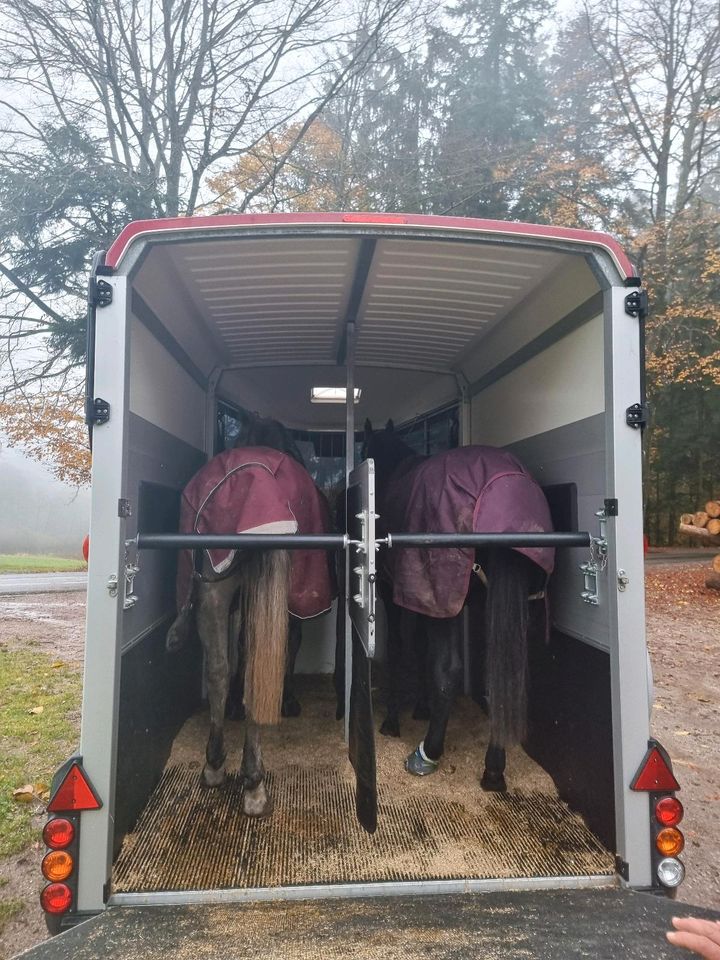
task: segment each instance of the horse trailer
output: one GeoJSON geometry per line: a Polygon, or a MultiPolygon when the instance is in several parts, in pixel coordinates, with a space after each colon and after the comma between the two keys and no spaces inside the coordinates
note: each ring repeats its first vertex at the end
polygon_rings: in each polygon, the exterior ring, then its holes
{"type": "MultiPolygon", "coordinates": [[[[464,956],[481,937],[491,956],[616,956],[619,935],[626,955],[663,957],[668,898],[682,879],[677,785],[667,754],[650,733],[652,682],[645,639],[641,448],[644,419],[643,330],[647,299],[629,259],[611,237],[593,231],[419,215],[304,213],[183,218],[131,223],[95,261],[89,285],[87,415],[92,437],[92,494],[84,686],[80,751],[57,773],[51,794],[48,842],[71,852],[71,875],[43,893],[51,929],[66,931],[36,956],[152,956],[205,940],[221,950],[222,929],[233,927],[243,957],[291,950],[295,955],[464,956]],[[530,637],[529,721],[526,740],[509,756],[507,793],[484,793],[477,780],[488,735],[476,604],[464,610],[463,694],[451,718],[446,754],[435,777],[407,777],[402,761],[421,733],[421,722],[403,714],[401,737],[376,737],[372,701],[378,701],[387,628],[374,577],[385,551],[409,546],[401,532],[376,533],[372,463],[360,462],[360,427],[366,419],[383,426],[389,417],[407,444],[424,454],[477,443],[515,453],[545,491],[556,532],[542,535],[557,553],[547,593],[549,622],[530,637]],[[168,652],[165,639],[174,617],[178,547],[208,546],[201,536],[177,539],[181,491],[203,463],[232,444],[249,412],[276,419],[291,431],[317,484],[329,497],[348,484],[345,528],[305,544],[346,558],[348,610],[304,621],[296,672],[302,714],[266,731],[266,756],[276,806],[271,817],[259,821],[242,816],[238,775],[214,791],[200,786],[205,733],[203,664],[197,644],[168,652]],[[336,621],[343,632],[345,720],[335,718],[336,621]],[[674,846],[657,839],[670,822],[674,846]]],[[[529,544],[528,535],[481,533],[463,542],[529,544]]],[[[242,720],[229,721],[229,767],[236,770],[242,720]]],[[[240,536],[228,529],[226,543],[257,549],[263,534],[240,536]]]]}

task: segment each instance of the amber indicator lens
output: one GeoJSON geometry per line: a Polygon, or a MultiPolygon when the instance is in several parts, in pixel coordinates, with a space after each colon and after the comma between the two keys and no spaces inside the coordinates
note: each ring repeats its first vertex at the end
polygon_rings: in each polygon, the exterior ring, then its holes
{"type": "Polygon", "coordinates": [[[43,839],[46,845],[54,849],[60,849],[66,847],[73,841],[75,834],[75,829],[73,823],[65,818],[58,817],[47,822],[43,830],[43,839]]]}
{"type": "Polygon", "coordinates": [[[667,796],[660,799],[657,803],[655,809],[655,815],[657,820],[665,826],[675,826],[681,822],[684,814],[684,810],[681,802],[674,797],[667,796]]]}
{"type": "Polygon", "coordinates": [[[66,850],[55,850],[46,854],[42,861],[41,868],[44,877],[51,881],[61,881],[67,879],[72,872],[74,864],[72,856],[66,850]]]}
{"type": "Polygon", "coordinates": [[[684,847],[684,838],[682,833],[675,827],[668,827],[661,830],[656,837],[656,846],[658,851],[665,857],[674,857],[680,853],[684,847]]]}
{"type": "Polygon", "coordinates": [[[66,912],[70,907],[72,903],[72,894],[70,889],[65,883],[51,883],[42,890],[40,897],[41,905],[44,910],[49,913],[58,914],[66,912]]]}

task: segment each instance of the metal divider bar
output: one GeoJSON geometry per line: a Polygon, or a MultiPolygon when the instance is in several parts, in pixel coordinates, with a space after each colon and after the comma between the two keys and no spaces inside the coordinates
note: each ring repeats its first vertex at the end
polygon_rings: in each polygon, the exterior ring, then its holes
{"type": "MultiPolygon", "coordinates": [[[[193,549],[197,548],[272,549],[338,549],[357,544],[344,534],[315,535],[283,534],[140,534],[136,538],[137,549],[193,549]]],[[[390,547],[428,547],[432,548],[496,546],[515,547],[588,547],[592,541],[589,532],[575,532],[530,533],[522,532],[459,534],[455,533],[393,533],[375,542],[390,547]]]]}
{"type": "Polygon", "coordinates": [[[469,547],[492,546],[517,547],[586,547],[590,545],[591,539],[589,532],[562,532],[540,533],[517,532],[461,534],[441,533],[392,533],[387,536],[387,547],[469,547]]]}

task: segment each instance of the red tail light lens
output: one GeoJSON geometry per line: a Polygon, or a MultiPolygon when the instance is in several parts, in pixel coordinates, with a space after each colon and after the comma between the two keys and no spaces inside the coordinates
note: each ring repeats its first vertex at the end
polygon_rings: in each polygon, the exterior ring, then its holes
{"type": "Polygon", "coordinates": [[[681,802],[674,797],[667,796],[660,799],[657,803],[655,809],[655,815],[657,820],[666,827],[677,826],[681,821],[684,814],[684,810],[681,802]]]}
{"type": "Polygon", "coordinates": [[[42,890],[40,898],[42,908],[45,912],[53,914],[59,914],[67,912],[72,903],[72,893],[69,887],[63,883],[51,883],[42,890]]]}
{"type": "Polygon", "coordinates": [[[86,535],[82,543],[82,554],[85,561],[87,563],[89,559],[89,535],[86,535]]]}
{"type": "Polygon", "coordinates": [[[68,846],[73,841],[75,834],[75,828],[71,821],[67,820],[66,818],[58,817],[47,822],[43,830],[43,839],[45,844],[52,849],[61,849],[68,846]]]}

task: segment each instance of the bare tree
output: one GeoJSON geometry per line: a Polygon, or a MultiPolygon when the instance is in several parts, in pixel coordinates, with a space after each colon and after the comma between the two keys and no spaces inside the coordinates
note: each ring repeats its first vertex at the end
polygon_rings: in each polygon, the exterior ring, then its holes
{"type": "Polygon", "coordinates": [[[276,177],[319,114],[353,77],[369,65],[384,36],[401,27],[410,0],[160,0],[0,0],[0,213],[4,221],[0,242],[0,297],[4,306],[4,386],[26,386],[81,362],[82,275],[92,248],[107,242],[125,222],[136,217],[190,215],[215,199],[207,190],[208,179],[250,151],[271,132],[292,127],[294,134],[266,174],[241,201],[241,210],[276,177]]]}
{"type": "Polygon", "coordinates": [[[612,93],[612,112],[617,115],[625,149],[638,160],[638,171],[645,181],[646,211],[652,223],[664,224],[673,213],[683,211],[702,187],[706,178],[717,166],[720,153],[720,5],[714,0],[611,0],[591,0],[585,5],[593,48],[604,70],[612,93]]]}

